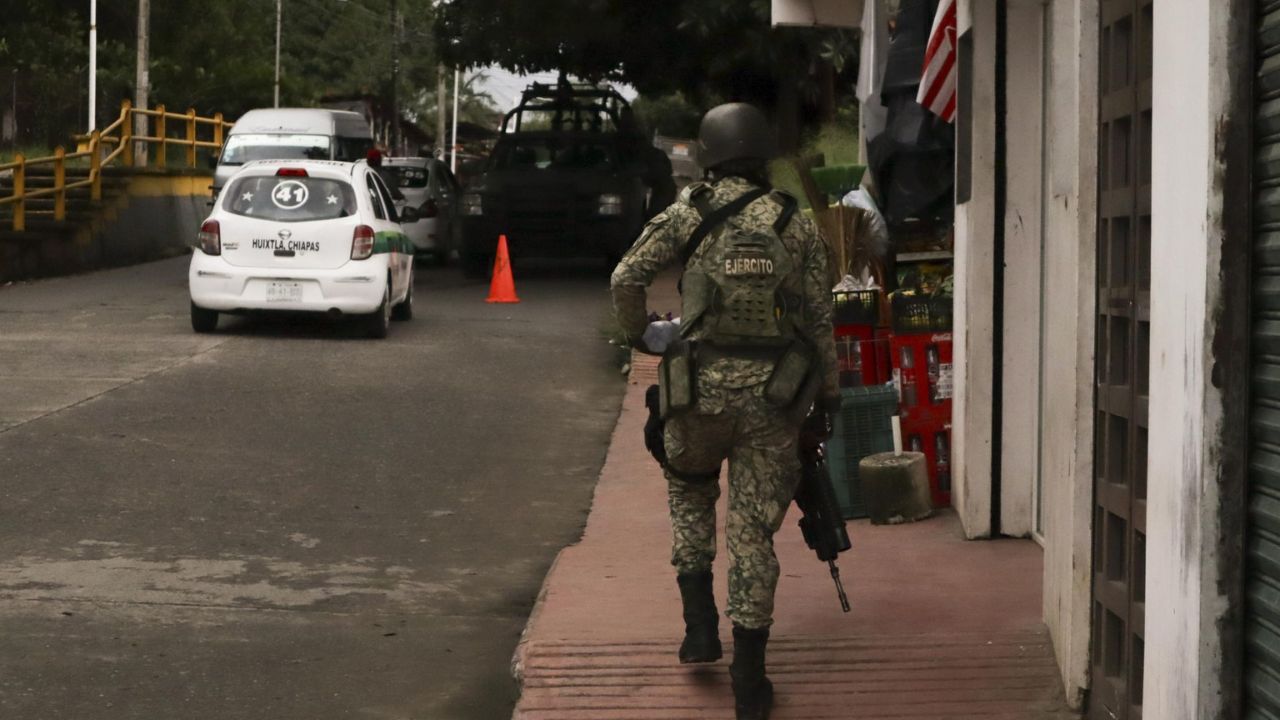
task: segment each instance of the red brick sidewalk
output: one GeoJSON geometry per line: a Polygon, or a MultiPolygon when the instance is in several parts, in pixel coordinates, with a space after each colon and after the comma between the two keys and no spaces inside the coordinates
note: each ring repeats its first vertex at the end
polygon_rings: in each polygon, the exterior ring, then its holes
{"type": "MultiPolygon", "coordinates": [[[[826,568],[805,547],[793,513],[775,541],[783,570],[768,661],[778,694],[776,720],[832,718],[1009,718],[1073,718],[1062,703],[1057,669],[1046,632],[1040,622],[1041,550],[1031,541],[966,542],[952,513],[907,526],[874,527],[863,521],[849,523],[854,549],[839,563],[853,602],[853,613],[841,614],[826,568]]],[[[680,666],[674,654],[683,630],[678,595],[670,560],[664,479],[642,445],[643,390],[653,379],[653,362],[638,359],[582,541],[562,552],[546,581],[542,597],[514,659],[514,671],[524,688],[514,716],[518,720],[733,718],[727,668],[732,646],[728,620],[722,622],[726,659],[709,667],[680,666]]],[[[723,610],[727,560],[722,537],[716,571],[718,602],[723,610]]]]}

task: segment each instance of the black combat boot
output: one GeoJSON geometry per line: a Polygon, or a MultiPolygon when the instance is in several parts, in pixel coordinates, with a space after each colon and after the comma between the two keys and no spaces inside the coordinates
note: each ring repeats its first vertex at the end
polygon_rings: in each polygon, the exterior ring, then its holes
{"type": "Polygon", "coordinates": [[[765,673],[765,651],[770,632],[768,628],[746,629],[734,624],[733,635],[735,644],[734,655],[730,668],[737,720],[768,720],[773,703],[773,687],[765,673]]]}
{"type": "Polygon", "coordinates": [[[722,649],[718,634],[718,623],[719,617],[714,598],[711,571],[697,573],[679,574],[677,578],[683,605],[683,616],[686,627],[686,634],[679,650],[680,663],[704,663],[716,661],[722,657],[722,649]]]}

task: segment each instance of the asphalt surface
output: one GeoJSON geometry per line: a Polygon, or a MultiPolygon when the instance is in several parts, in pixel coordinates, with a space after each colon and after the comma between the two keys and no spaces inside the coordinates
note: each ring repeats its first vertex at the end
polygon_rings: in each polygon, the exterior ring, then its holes
{"type": "Polygon", "coordinates": [[[137,267],[0,288],[0,719],[153,719],[507,718],[517,697],[508,662],[555,553],[580,536],[624,388],[616,356],[606,342],[607,274],[602,270],[516,272],[521,305],[486,306],[484,285],[465,281],[454,270],[418,268],[415,320],[394,324],[386,341],[365,340],[355,328],[321,319],[224,318],[217,334],[198,337],[188,328],[185,257],[137,267]]]}

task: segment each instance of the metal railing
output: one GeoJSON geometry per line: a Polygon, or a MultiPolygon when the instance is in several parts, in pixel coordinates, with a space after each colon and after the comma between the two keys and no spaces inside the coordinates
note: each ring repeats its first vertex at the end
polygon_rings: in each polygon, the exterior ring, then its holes
{"type": "Polygon", "coordinates": [[[12,180],[11,194],[0,197],[0,206],[13,205],[12,225],[13,231],[25,231],[28,214],[48,215],[50,211],[34,211],[27,208],[28,200],[52,196],[54,204],[51,214],[55,221],[66,220],[67,192],[88,186],[92,202],[102,200],[102,168],[115,164],[126,168],[142,167],[167,168],[169,146],[185,147],[184,160],[178,167],[196,168],[198,149],[220,150],[226,132],[233,124],[223,120],[221,112],[209,117],[198,116],[193,108],[181,113],[168,112],[162,104],[152,109],[134,108],[129,100],[121,102],[121,115],[107,127],[77,138],[80,142],[76,152],[68,152],[59,145],[49,157],[25,158],[20,152],[10,163],[0,163],[0,175],[11,172],[12,180]],[[52,168],[53,186],[27,190],[29,172],[37,168],[52,168]],[[82,159],[89,161],[87,178],[67,182],[67,162],[82,159]],[[134,134],[134,119],[141,116],[152,119],[152,135],[134,134]],[[147,164],[137,149],[157,147],[156,153],[145,153],[153,156],[153,162],[147,164]],[[180,136],[170,137],[171,122],[181,126],[180,136]],[[204,134],[208,139],[200,140],[201,126],[209,126],[212,131],[204,134]]]}

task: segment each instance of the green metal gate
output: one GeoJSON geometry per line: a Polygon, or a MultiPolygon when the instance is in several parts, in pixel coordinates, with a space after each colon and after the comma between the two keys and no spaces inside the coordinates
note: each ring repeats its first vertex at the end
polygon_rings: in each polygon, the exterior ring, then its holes
{"type": "Polygon", "coordinates": [[[1257,7],[1257,40],[1254,141],[1254,238],[1252,310],[1253,377],[1251,391],[1252,416],[1249,461],[1248,524],[1246,543],[1246,579],[1244,717],[1248,720],[1280,720],[1280,0],[1261,0],[1257,7]]]}
{"type": "Polygon", "coordinates": [[[1149,348],[1150,324],[1152,68],[1153,0],[1103,0],[1100,4],[1099,69],[1099,185],[1094,534],[1090,719],[1102,720],[1141,720],[1143,703],[1149,348]]]}

